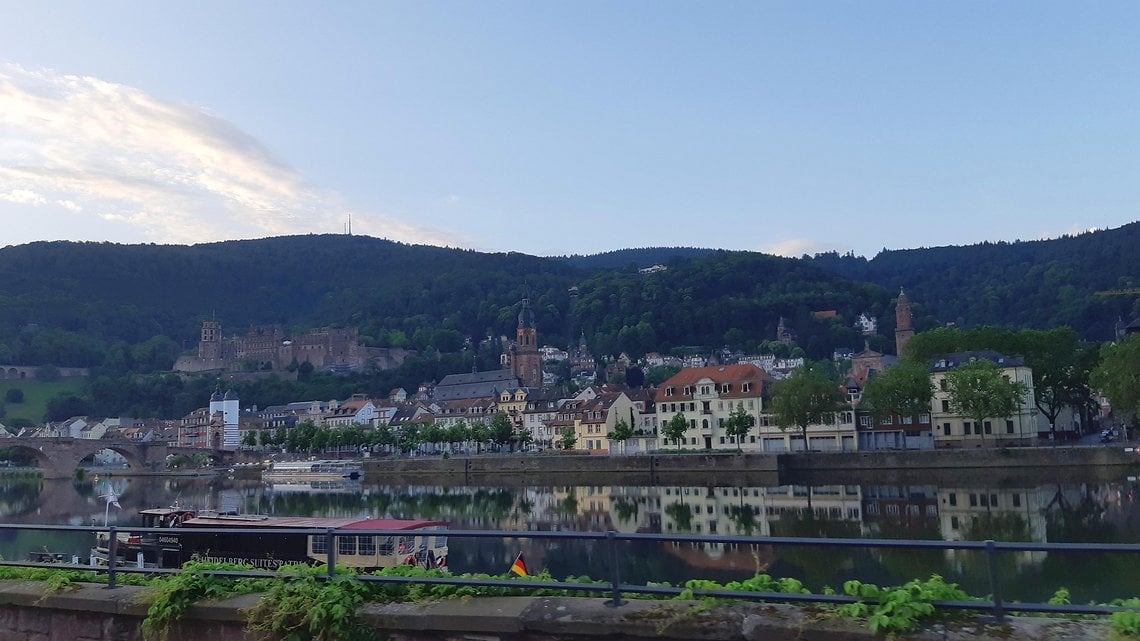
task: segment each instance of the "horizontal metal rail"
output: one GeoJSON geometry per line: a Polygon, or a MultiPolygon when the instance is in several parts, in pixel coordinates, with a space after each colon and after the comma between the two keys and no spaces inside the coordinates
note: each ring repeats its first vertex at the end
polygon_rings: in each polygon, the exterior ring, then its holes
{"type": "MultiPolygon", "coordinates": [[[[528,591],[551,589],[611,595],[606,605],[619,606],[623,604],[622,595],[642,595],[648,597],[675,597],[688,591],[683,588],[659,585],[632,585],[621,582],[618,565],[617,542],[646,542],[838,548],[962,550],[985,553],[992,591],[989,600],[957,602],[932,602],[940,610],[989,612],[1000,621],[1006,612],[1055,614],[1102,615],[1138,609],[1121,606],[1004,602],[994,560],[997,553],[1027,552],[1140,553],[1140,544],[1060,543],[915,540],[630,533],[615,532],[461,530],[447,529],[360,529],[347,530],[270,526],[191,528],[101,527],[58,525],[0,524],[0,530],[68,531],[90,533],[108,533],[108,566],[0,560],[0,566],[28,567],[91,571],[108,574],[108,588],[116,587],[116,573],[167,575],[177,573],[179,569],[129,566],[116,563],[117,534],[124,532],[135,534],[176,534],[181,533],[243,535],[283,534],[327,537],[328,557],[326,580],[336,575],[336,538],[343,536],[413,536],[434,535],[452,538],[571,540],[602,542],[608,547],[611,568],[609,580],[590,583],[440,576],[433,577],[382,576],[371,574],[355,575],[356,579],[367,583],[439,585],[506,588],[528,591]]],[[[875,601],[845,595],[750,592],[723,590],[691,590],[693,596],[764,602],[842,604],[875,601]]],[[[214,577],[286,579],[291,575],[269,571],[217,571],[206,572],[214,577]]]]}

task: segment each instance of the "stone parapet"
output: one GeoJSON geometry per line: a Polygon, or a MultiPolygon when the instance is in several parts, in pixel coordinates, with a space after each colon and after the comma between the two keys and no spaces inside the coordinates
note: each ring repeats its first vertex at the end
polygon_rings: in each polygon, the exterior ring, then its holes
{"type": "MultiPolygon", "coordinates": [[[[515,597],[463,599],[415,603],[377,604],[366,606],[361,613],[363,622],[377,631],[377,637],[400,641],[446,641],[464,639],[487,641],[530,641],[656,638],[665,640],[748,641],[868,641],[878,639],[861,622],[835,617],[823,608],[744,603],[710,606],[694,602],[633,600],[615,608],[596,598],[535,598],[515,597]]],[[[0,582],[0,641],[142,641],[141,625],[147,608],[144,588],[124,586],[113,589],[87,584],[70,591],[48,594],[44,582],[0,582]]],[[[1080,621],[1018,616],[999,624],[980,618],[962,618],[912,634],[896,636],[898,640],[933,641],[1033,639],[1037,641],[1100,641],[1112,638],[1109,626],[1102,621],[1080,621]]],[[[246,613],[257,603],[258,595],[245,595],[228,600],[196,604],[170,631],[167,641],[253,641],[256,636],[245,630],[246,613]]]]}

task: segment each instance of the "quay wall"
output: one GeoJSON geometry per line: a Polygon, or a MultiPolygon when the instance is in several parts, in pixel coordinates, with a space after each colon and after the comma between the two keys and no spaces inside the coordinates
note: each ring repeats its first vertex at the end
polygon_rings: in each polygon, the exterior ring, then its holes
{"type": "Polygon", "coordinates": [[[1116,447],[1054,447],[879,451],[839,452],[816,452],[780,455],[779,466],[782,473],[834,471],[924,470],[957,469],[994,469],[999,470],[1072,467],[1087,468],[1140,465],[1140,454],[1132,448],[1120,446],[1116,447]]]}
{"type": "Polygon", "coordinates": [[[835,452],[815,452],[784,454],[695,453],[618,456],[590,455],[541,455],[519,454],[443,458],[373,459],[364,461],[365,478],[377,482],[394,479],[410,483],[430,481],[434,484],[460,484],[555,476],[566,479],[656,483],[698,475],[711,482],[753,479],[799,478],[805,474],[855,473],[873,471],[905,473],[921,470],[928,473],[963,469],[1026,473],[1043,470],[1072,471],[1140,467],[1140,448],[1114,447],[1057,447],[835,452]]]}
{"type": "Polygon", "coordinates": [[[390,477],[413,479],[419,477],[427,479],[491,479],[501,476],[540,474],[546,476],[604,475],[654,478],[673,474],[704,473],[714,470],[720,473],[775,474],[779,468],[776,454],[719,454],[704,454],[612,456],[584,455],[491,455],[468,457],[391,459],[365,460],[364,473],[369,480],[390,477]]]}
{"type": "MultiPolygon", "coordinates": [[[[870,641],[877,639],[862,622],[820,616],[819,609],[767,604],[735,604],[712,607],[697,602],[629,600],[619,607],[609,607],[603,599],[512,597],[369,605],[361,610],[362,623],[376,631],[376,637],[393,641],[582,641],[654,638],[666,641],[698,639],[706,641],[870,641]]],[[[144,588],[83,585],[69,592],[47,593],[45,583],[0,581],[0,641],[144,641],[141,625],[147,610],[144,588]]],[[[1102,622],[1019,617],[996,623],[967,618],[916,633],[896,636],[899,641],[1034,639],[1038,641],[1108,641],[1112,630],[1102,622]]],[[[246,629],[246,613],[257,604],[258,595],[245,595],[224,601],[196,603],[168,632],[165,641],[254,641],[260,636],[246,629]]]]}

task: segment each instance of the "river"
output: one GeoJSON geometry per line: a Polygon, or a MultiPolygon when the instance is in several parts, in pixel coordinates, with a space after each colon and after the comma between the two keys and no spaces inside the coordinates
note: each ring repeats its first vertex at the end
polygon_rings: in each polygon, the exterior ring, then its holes
{"type": "MultiPolygon", "coordinates": [[[[381,516],[446,520],[456,529],[558,530],[911,539],[1140,543],[1140,512],[1137,480],[1115,470],[1071,470],[1019,477],[969,470],[903,476],[863,473],[861,477],[799,479],[792,482],[750,480],[737,485],[693,479],[666,485],[625,485],[549,484],[523,480],[500,486],[448,486],[339,482],[326,487],[269,485],[258,481],[216,477],[108,477],[78,481],[45,481],[38,478],[0,477],[0,511],[6,523],[87,525],[92,524],[138,525],[137,510],[173,504],[277,515],[336,516],[381,516]],[[111,486],[118,492],[121,509],[109,507],[101,497],[111,486]]],[[[625,582],[667,581],[675,585],[693,577],[729,581],[761,573],[799,578],[814,592],[853,579],[885,585],[938,574],[978,596],[990,592],[983,557],[975,552],[804,548],[791,546],[627,542],[620,545],[621,573],[625,582]]],[[[1069,588],[1074,603],[1140,595],[1140,555],[1024,552],[1000,555],[999,573],[1007,599],[1046,600],[1059,587],[1069,588]]],[[[532,574],[545,569],[555,576],[608,577],[609,555],[599,544],[581,541],[449,538],[451,571],[502,574],[521,551],[532,574]]],[[[92,536],[82,533],[0,531],[0,556],[15,560],[41,549],[85,556],[92,536]]]]}

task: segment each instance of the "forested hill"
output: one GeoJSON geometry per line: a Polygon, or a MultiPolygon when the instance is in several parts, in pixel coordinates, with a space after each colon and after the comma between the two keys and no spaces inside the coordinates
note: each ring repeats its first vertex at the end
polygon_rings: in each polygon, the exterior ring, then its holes
{"type": "Polygon", "coordinates": [[[884,289],[852,282],[804,262],[752,253],[703,250],[704,257],[675,257],[668,260],[669,270],[639,275],[636,265],[621,269],[585,269],[563,259],[408,245],[361,236],[328,235],[287,237],[186,246],[136,245],[62,242],[38,243],[0,249],[0,362],[98,367],[113,344],[135,345],[159,337],[168,337],[164,353],[195,346],[203,319],[221,320],[227,334],[244,332],[250,325],[274,324],[296,329],[328,325],[358,327],[367,345],[458,351],[468,338],[476,342],[487,336],[513,335],[521,299],[529,297],[543,343],[567,346],[583,332],[600,353],[664,351],[681,345],[755,347],[759,341],[774,338],[779,317],[786,316],[803,335],[803,346],[817,356],[829,355],[833,344],[861,343],[850,326],[851,313],[888,314],[889,298],[884,289]],[[843,318],[815,321],[811,310],[838,309],[843,318]]]}
{"type": "Polygon", "coordinates": [[[181,350],[195,347],[202,320],[218,319],[228,334],[241,333],[253,324],[302,329],[326,325],[358,327],[366,344],[452,352],[488,336],[513,335],[521,298],[529,297],[542,343],[566,347],[584,333],[597,354],[660,352],[683,346],[755,349],[774,337],[779,317],[785,317],[809,357],[827,357],[835,347],[861,348],[863,340],[851,325],[861,312],[879,318],[881,336],[871,345],[892,351],[893,297],[902,285],[908,292],[921,329],[952,320],[966,326],[988,323],[1036,327],[1069,324],[1088,338],[1106,338],[1117,315],[1128,315],[1135,301],[1128,298],[1094,298],[1091,292],[1140,282],[1138,225],[1053,241],[885,252],[873,260],[825,254],[811,260],[780,258],[756,253],[680,248],[626,250],[593,257],[543,258],[517,253],[489,253],[397,243],[369,237],[340,235],[301,236],[183,246],[56,242],[0,248],[0,363],[101,367],[125,346],[148,345],[134,354],[132,368],[163,369],[181,350]],[[643,275],[638,268],[661,263],[669,269],[643,275]]]}
{"type": "Polygon", "coordinates": [[[1097,296],[1093,293],[1140,287],[1140,221],[1122,227],[1048,240],[988,243],[973,245],[883,251],[872,259],[832,253],[816,255],[812,263],[848,278],[876,283],[896,293],[902,287],[912,301],[920,301],[926,313],[940,322],[954,322],[961,326],[996,325],[1040,328],[1071,326],[1087,339],[1110,340],[1116,320],[1140,317],[1140,296],[1097,296]]]}

